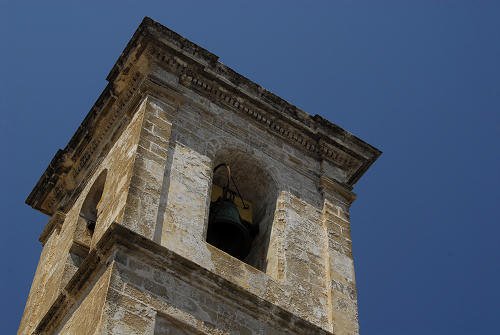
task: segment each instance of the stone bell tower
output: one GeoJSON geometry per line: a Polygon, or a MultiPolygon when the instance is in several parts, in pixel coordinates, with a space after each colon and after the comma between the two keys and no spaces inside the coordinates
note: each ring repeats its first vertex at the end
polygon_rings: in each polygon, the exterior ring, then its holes
{"type": "Polygon", "coordinates": [[[351,188],[382,152],[318,115],[311,116],[220,63],[217,56],[146,17],[106,78],[109,83],[66,147],[57,153],[25,202],[50,217],[40,237],[43,248],[18,334],[339,334],[358,334],[357,303],[348,208],[356,197],[351,188]]]}

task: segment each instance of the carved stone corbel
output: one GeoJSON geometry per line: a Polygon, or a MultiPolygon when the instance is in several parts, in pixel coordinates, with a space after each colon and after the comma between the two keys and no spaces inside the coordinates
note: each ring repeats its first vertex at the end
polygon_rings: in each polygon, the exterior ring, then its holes
{"type": "Polygon", "coordinates": [[[58,233],[59,233],[65,220],[66,215],[64,212],[60,211],[56,211],[45,226],[42,232],[39,237],[39,241],[43,244],[41,245],[44,246],[46,242],[51,235],[54,230],[58,233]]]}

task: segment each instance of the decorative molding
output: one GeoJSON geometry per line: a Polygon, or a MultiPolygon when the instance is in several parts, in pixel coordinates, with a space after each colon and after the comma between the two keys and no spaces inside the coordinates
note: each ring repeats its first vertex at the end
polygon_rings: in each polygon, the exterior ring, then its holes
{"type": "Polygon", "coordinates": [[[138,71],[130,75],[127,87],[119,96],[113,96],[110,83],[101,95],[88,114],[68,144],[63,150],[59,150],[33,190],[27,198],[26,203],[48,215],[52,215],[57,207],[65,213],[76,199],[75,194],[80,192],[85,186],[92,172],[105,155],[102,151],[108,151],[111,147],[110,138],[115,140],[119,137],[114,135],[118,132],[122,131],[127,123],[129,116],[127,112],[131,110],[128,106],[134,102],[144,76],[138,71]]]}
{"type": "Polygon", "coordinates": [[[382,152],[341,128],[318,115],[313,116],[303,111],[231,69],[218,61],[218,56],[197,45],[178,34],[146,16],[110,73],[115,75],[126,67],[126,60],[132,58],[134,48],[145,48],[152,44],[156,50],[149,50],[159,63],[166,64],[170,68],[171,72],[190,81],[196,79],[193,85],[182,84],[191,88],[205,90],[205,95],[220,104],[240,110],[262,123],[272,122],[275,116],[285,117],[287,128],[280,124],[268,126],[278,132],[283,136],[290,139],[311,152],[322,155],[329,159],[340,162],[341,166],[350,165],[349,157],[361,161],[360,168],[353,173],[353,177],[348,181],[350,185],[354,184],[365,170],[377,159],[382,152]],[[324,148],[317,148],[316,144],[321,139],[325,142],[324,148]],[[257,106],[251,110],[243,103],[250,102],[257,106]],[[272,112],[273,115],[262,115],[263,111],[272,112]],[[292,123],[300,129],[293,127],[292,123]]]}
{"type": "Polygon", "coordinates": [[[327,160],[346,172],[346,186],[352,186],[378,157],[382,152],[318,115],[312,116],[303,111],[251,81],[218,61],[218,57],[206,50],[149,18],[145,18],[120,56],[107,78],[109,83],[64,150],[59,150],[27,199],[26,203],[48,215],[52,215],[56,209],[67,210],[74,200],[74,195],[84,187],[89,175],[110,146],[110,140],[116,140],[116,134],[122,130],[129,117],[130,107],[141,95],[141,85],[150,74],[150,63],[156,63],[178,77],[179,88],[187,88],[223,107],[238,113],[252,122],[259,124],[271,133],[319,160],[327,160]]]}
{"type": "Polygon", "coordinates": [[[323,194],[327,193],[335,195],[340,195],[344,200],[343,202],[350,206],[356,198],[356,194],[352,192],[349,188],[333,179],[330,178],[323,175],[320,178],[320,186],[319,184],[320,189],[323,194]]]}
{"type": "Polygon", "coordinates": [[[352,176],[363,164],[361,156],[346,152],[344,148],[338,145],[333,145],[325,140],[323,135],[296,124],[296,123],[260,101],[233,87],[227,87],[228,84],[209,76],[208,72],[196,69],[196,66],[179,59],[179,56],[169,52],[160,46],[154,45],[146,53],[154,57],[155,61],[179,77],[179,83],[205,97],[219,105],[241,113],[267,129],[271,132],[295,146],[322,159],[327,159],[340,168],[345,170],[352,176]]]}

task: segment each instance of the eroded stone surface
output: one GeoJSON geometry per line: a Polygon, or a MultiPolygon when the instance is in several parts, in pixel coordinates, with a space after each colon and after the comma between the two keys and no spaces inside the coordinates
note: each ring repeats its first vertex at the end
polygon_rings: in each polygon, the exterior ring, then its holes
{"type": "Polygon", "coordinates": [[[357,303],[350,230],[349,207],[355,197],[351,190],[353,184],[380,154],[378,150],[318,116],[311,116],[219,63],[214,55],[150,20],[145,19],[108,77],[109,85],[66,148],[58,153],[27,200],[28,204],[52,216],[40,238],[44,246],[18,333],[103,334],[166,334],[168,329],[183,334],[253,334],[310,333],[358,334],[357,303]],[[241,261],[205,243],[212,183],[222,183],[211,171],[220,162],[230,163],[243,193],[255,204],[253,216],[260,229],[249,256],[241,261]],[[90,232],[80,214],[84,199],[102,170],[107,172],[104,192],[97,204],[98,213],[95,230],[90,232]],[[130,238],[124,247],[113,238],[113,232],[130,238]]]}

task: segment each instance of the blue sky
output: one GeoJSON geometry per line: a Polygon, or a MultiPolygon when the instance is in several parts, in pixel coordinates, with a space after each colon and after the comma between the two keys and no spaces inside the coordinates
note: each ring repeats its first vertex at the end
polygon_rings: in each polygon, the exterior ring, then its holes
{"type": "Polygon", "coordinates": [[[359,197],[352,206],[352,232],[359,300],[361,334],[492,334],[498,332],[500,289],[499,235],[500,153],[500,2],[490,1],[418,1],[164,1],[40,2],[0,1],[0,33],[2,38],[0,58],[1,164],[2,191],[0,197],[3,226],[0,259],[2,296],[0,310],[2,333],[13,333],[17,330],[41,249],[37,239],[48,218],[25,205],[24,201],[58,148],[64,147],[106,84],[105,77],[144,16],[149,16],[219,56],[222,62],[311,114],[319,114],[382,150],[383,154],[354,188],[359,197]]]}

